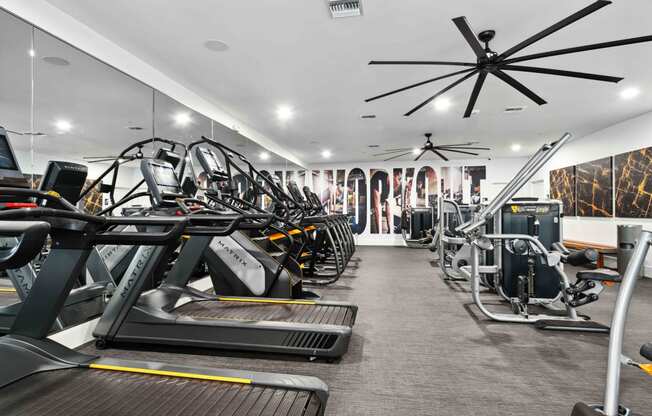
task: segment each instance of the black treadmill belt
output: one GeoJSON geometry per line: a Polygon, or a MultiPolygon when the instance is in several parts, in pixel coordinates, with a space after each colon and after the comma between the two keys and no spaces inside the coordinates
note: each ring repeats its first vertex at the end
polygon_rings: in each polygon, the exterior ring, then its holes
{"type": "Polygon", "coordinates": [[[198,301],[190,302],[174,310],[179,315],[202,319],[225,319],[249,321],[275,321],[314,324],[325,324],[347,326],[352,326],[353,312],[349,306],[300,304],[277,304],[250,302],[220,301],[212,301],[198,301]]]}
{"type": "Polygon", "coordinates": [[[219,416],[310,416],[319,414],[320,408],[319,400],[312,392],[243,384],[101,370],[72,369],[40,373],[26,378],[2,389],[0,396],[0,415],[7,416],[144,416],[151,415],[164,416],[168,415],[219,416]]]}

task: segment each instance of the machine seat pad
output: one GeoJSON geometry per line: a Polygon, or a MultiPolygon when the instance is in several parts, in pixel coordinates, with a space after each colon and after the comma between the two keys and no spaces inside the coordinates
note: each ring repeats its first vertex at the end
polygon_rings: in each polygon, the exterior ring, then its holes
{"type": "Polygon", "coordinates": [[[640,352],[641,356],[651,361],[652,361],[652,343],[646,343],[641,347],[640,352]]]}
{"type": "Polygon", "coordinates": [[[607,269],[597,269],[593,270],[584,270],[577,272],[576,276],[578,280],[590,280],[594,281],[615,282],[620,282],[622,278],[618,272],[607,269]]]}

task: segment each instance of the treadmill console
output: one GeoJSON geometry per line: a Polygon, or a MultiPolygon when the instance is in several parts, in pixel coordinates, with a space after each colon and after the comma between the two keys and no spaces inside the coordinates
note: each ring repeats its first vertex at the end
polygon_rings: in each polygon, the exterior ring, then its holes
{"type": "Polygon", "coordinates": [[[306,201],[305,200],[298,187],[298,186],[295,181],[289,181],[287,187],[290,194],[296,201],[300,203],[304,203],[306,201]]]}
{"type": "MultiPolygon", "coordinates": [[[[55,191],[64,199],[73,204],[77,201],[86,181],[88,172],[88,168],[84,165],[62,161],[49,161],[44,175],[38,190],[47,192],[50,191],[55,191]]],[[[46,206],[53,204],[49,201],[46,206]]]]}
{"type": "Polygon", "coordinates": [[[210,149],[202,147],[197,147],[195,152],[197,159],[205,172],[209,176],[209,180],[215,183],[229,180],[229,176],[222,166],[216,154],[210,149]]]}
{"type": "Polygon", "coordinates": [[[0,186],[10,187],[29,188],[30,186],[28,181],[22,173],[19,166],[7,134],[4,128],[0,127],[0,186]]]}
{"type": "Polygon", "coordinates": [[[181,160],[181,156],[179,154],[167,149],[161,148],[156,152],[155,159],[156,159],[168,162],[172,165],[172,167],[176,169],[179,164],[181,160]]]}
{"type": "Polygon", "coordinates": [[[171,163],[166,161],[155,159],[143,159],[141,162],[141,171],[154,203],[158,207],[167,207],[176,205],[176,198],[186,198],[183,192],[175,171],[171,163]]]}

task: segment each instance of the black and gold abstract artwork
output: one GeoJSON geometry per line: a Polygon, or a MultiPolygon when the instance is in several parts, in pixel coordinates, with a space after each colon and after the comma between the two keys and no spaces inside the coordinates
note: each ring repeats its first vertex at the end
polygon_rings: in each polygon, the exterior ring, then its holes
{"type": "Polygon", "coordinates": [[[615,179],[616,195],[615,208],[617,217],[636,218],[652,218],[652,147],[642,149],[617,155],[614,157],[615,171],[615,179]]]}
{"type": "Polygon", "coordinates": [[[558,200],[563,203],[563,212],[565,216],[575,216],[577,204],[576,197],[576,170],[575,166],[571,166],[550,171],[550,195],[551,199],[558,200]]]}
{"type": "Polygon", "coordinates": [[[608,157],[577,165],[576,167],[577,213],[578,216],[592,217],[613,217],[613,190],[612,179],[613,175],[612,158],[608,157]]]}

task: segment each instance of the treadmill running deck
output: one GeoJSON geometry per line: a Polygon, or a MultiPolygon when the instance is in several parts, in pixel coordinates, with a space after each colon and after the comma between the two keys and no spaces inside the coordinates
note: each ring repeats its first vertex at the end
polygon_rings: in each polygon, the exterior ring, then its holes
{"type": "Polygon", "coordinates": [[[0,286],[0,306],[7,306],[16,303],[20,301],[18,296],[16,292],[13,288],[3,287],[5,286],[0,286]]]}
{"type": "Polygon", "coordinates": [[[273,321],[328,325],[353,326],[354,312],[348,306],[309,304],[291,304],[255,303],[232,301],[193,301],[181,306],[173,311],[180,315],[200,319],[223,319],[249,321],[273,321]]]}
{"type": "Polygon", "coordinates": [[[54,416],[106,416],[111,415],[130,416],[165,415],[224,416],[312,416],[320,414],[320,401],[313,392],[244,384],[100,370],[70,369],[35,374],[3,388],[0,398],[0,415],[9,416],[43,415],[54,416]]]}

